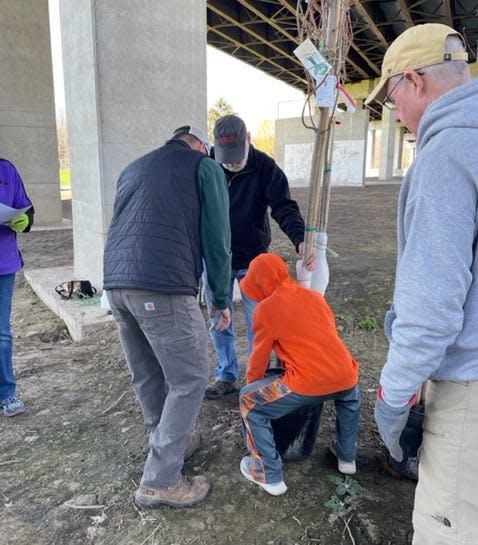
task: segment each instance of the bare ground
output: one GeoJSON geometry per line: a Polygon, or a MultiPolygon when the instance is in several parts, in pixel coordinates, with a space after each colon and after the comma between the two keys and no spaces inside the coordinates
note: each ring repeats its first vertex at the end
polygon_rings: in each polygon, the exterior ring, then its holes
{"type": "MultiPolygon", "coordinates": [[[[336,313],[338,327],[347,345],[361,363],[361,385],[363,406],[359,432],[356,482],[368,489],[354,503],[349,534],[341,517],[334,522],[330,517],[332,510],[323,504],[334,495],[335,486],[328,477],[338,476],[335,461],[328,451],[334,428],[334,407],[325,407],[314,452],[308,459],[285,465],[285,478],[290,490],[283,496],[274,498],[243,479],[237,466],[245,451],[241,436],[236,396],[204,403],[197,426],[203,435],[202,449],[184,466],[187,473],[205,473],[213,484],[211,497],[194,509],[139,511],[131,501],[139,480],[147,448],[147,439],[116,334],[100,331],[81,343],[72,343],[63,323],[42,304],[19,273],[14,299],[15,364],[19,393],[27,405],[26,414],[10,419],[0,418],[0,545],[132,544],[147,545],[313,545],[409,545],[410,541],[414,482],[390,478],[376,461],[382,449],[373,418],[373,403],[380,370],[388,347],[380,326],[392,292],[395,260],[395,209],[398,186],[379,186],[362,189],[340,188],[332,190],[329,227],[329,245],[339,256],[328,258],[332,277],[326,295],[336,313]],[[380,329],[366,330],[376,319],[380,329]]],[[[72,231],[37,231],[21,237],[26,268],[53,267],[72,264],[72,231]]],[[[274,227],[273,249],[288,259],[292,270],[296,260],[290,242],[274,227]]],[[[240,311],[236,321],[242,367],[245,363],[244,322],[240,311]]],[[[298,188],[292,192],[305,213],[307,191],[298,188]]],[[[211,349],[211,373],[215,357],[211,349]]]]}

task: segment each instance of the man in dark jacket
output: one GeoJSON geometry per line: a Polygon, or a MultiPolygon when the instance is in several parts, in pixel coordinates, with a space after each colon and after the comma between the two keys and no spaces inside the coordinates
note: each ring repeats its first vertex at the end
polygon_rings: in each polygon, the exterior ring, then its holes
{"type": "Polygon", "coordinates": [[[104,252],[104,285],[113,314],[117,322],[120,338],[132,378],[133,387],[142,409],[145,424],[150,433],[150,449],[135,500],[139,506],[154,508],[163,505],[186,507],[199,503],[207,496],[210,486],[205,476],[186,477],[181,474],[186,454],[199,446],[200,436],[193,433],[209,372],[208,341],[206,326],[196,298],[204,260],[212,293],[211,315],[216,318],[218,331],[227,328],[231,322],[227,301],[231,262],[227,188],[224,173],[218,164],[207,156],[208,141],[204,131],[190,126],[185,126],[176,130],[172,138],[161,147],[134,161],[120,175],[112,220],[104,252]]]}
{"type": "MultiPolygon", "coordinates": [[[[227,115],[217,120],[214,129],[215,146],[213,150],[215,159],[221,164],[228,180],[230,206],[229,210],[231,231],[232,269],[229,285],[228,305],[231,310],[234,282],[239,281],[246,275],[249,264],[257,255],[268,251],[271,241],[271,234],[268,212],[270,206],[272,217],[294,245],[300,256],[303,252],[304,230],[304,222],[296,202],[291,199],[288,181],[284,173],[271,157],[253,147],[250,134],[247,130],[244,121],[235,115],[227,115]]],[[[215,380],[206,390],[205,395],[206,399],[214,399],[237,391],[236,384],[239,374],[238,363],[234,340],[232,324],[229,328],[219,331],[213,327],[210,331],[215,348],[218,362],[215,371],[215,380]]],[[[253,339],[252,324],[252,313],[256,303],[242,293],[242,299],[247,325],[248,353],[251,352],[253,339]]],[[[315,265],[315,254],[306,263],[307,270],[312,270],[315,265]]],[[[210,291],[206,283],[206,303],[210,306],[210,291]]]]}

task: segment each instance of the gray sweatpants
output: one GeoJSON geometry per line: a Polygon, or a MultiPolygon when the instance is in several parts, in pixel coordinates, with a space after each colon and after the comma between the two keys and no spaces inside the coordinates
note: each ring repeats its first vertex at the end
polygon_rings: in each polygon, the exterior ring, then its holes
{"type": "Polygon", "coordinates": [[[150,449],[143,471],[142,484],[151,488],[170,487],[178,481],[184,462],[184,453],[192,436],[209,374],[208,337],[205,322],[195,297],[183,295],[168,295],[146,290],[114,289],[107,291],[108,299],[118,327],[120,339],[132,378],[132,384],[143,412],[144,422],[150,433],[150,449]]]}

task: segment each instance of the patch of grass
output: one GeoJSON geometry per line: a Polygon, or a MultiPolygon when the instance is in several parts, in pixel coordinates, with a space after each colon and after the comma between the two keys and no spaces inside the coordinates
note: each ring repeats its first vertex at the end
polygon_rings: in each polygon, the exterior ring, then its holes
{"type": "Polygon", "coordinates": [[[71,341],[72,340],[68,328],[64,327],[62,327],[59,332],[59,336],[61,340],[71,341]]]}
{"type": "Polygon", "coordinates": [[[380,329],[380,326],[378,321],[376,317],[369,315],[368,315],[358,321],[358,328],[368,332],[376,331],[376,330],[380,329]]]}

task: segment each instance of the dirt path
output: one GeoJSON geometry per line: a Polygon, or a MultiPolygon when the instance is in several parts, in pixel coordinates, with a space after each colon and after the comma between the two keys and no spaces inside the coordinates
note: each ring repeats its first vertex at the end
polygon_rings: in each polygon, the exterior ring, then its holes
{"type": "MultiPolygon", "coordinates": [[[[323,504],[333,496],[335,487],[328,477],[339,475],[328,449],[334,431],[334,406],[325,407],[314,453],[304,461],[287,464],[284,475],[290,490],[283,496],[274,498],[242,479],[237,465],[245,452],[239,426],[237,398],[204,403],[198,425],[203,437],[202,449],[186,465],[186,473],[206,473],[213,485],[211,497],[196,509],[177,510],[166,508],[151,512],[136,510],[132,501],[147,450],[147,440],[116,334],[97,333],[79,345],[71,342],[63,324],[36,298],[20,274],[17,279],[14,303],[15,366],[20,394],[25,401],[28,412],[13,419],[0,418],[0,545],[71,545],[92,543],[96,545],[189,545],[285,545],[304,544],[339,545],[352,543],[340,517],[334,524],[329,518],[332,511],[323,504]]],[[[339,256],[329,259],[331,282],[326,294],[337,315],[337,323],[343,338],[360,363],[363,406],[359,433],[356,481],[368,490],[358,500],[351,524],[356,545],[409,545],[414,482],[394,480],[383,472],[375,457],[382,451],[371,411],[380,370],[388,347],[380,326],[392,292],[395,256],[395,213],[397,186],[334,190],[332,194],[329,228],[329,245],[339,256]],[[380,329],[368,331],[360,327],[378,321],[380,329]]],[[[71,231],[39,231],[21,237],[26,268],[48,267],[72,264],[71,231]]],[[[291,268],[296,265],[292,246],[275,227],[273,249],[289,259],[291,268]]],[[[238,313],[236,325],[241,341],[238,346],[244,366],[245,340],[242,313],[238,313]]],[[[294,190],[294,195],[305,212],[306,190],[294,190]]],[[[211,373],[215,358],[211,350],[211,373]]]]}

